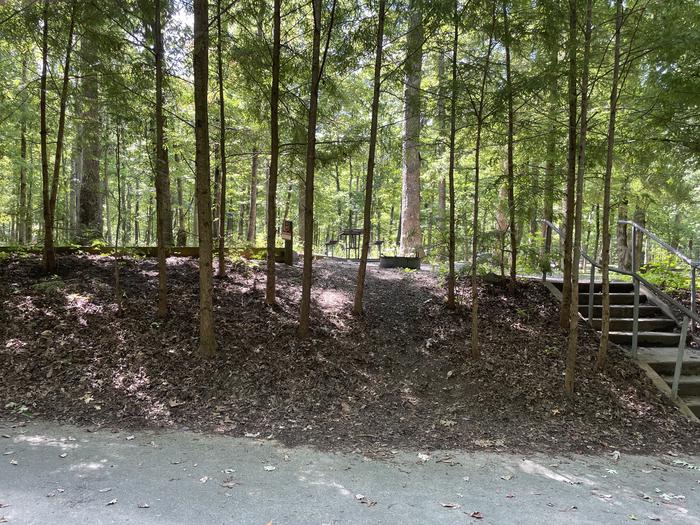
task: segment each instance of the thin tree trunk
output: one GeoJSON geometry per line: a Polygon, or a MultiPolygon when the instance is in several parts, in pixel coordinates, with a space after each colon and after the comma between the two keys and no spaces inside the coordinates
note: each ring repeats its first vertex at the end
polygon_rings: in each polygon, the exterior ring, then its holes
{"type": "Polygon", "coordinates": [[[187,234],[185,224],[185,216],[184,199],[182,182],[182,178],[178,177],[176,180],[177,202],[178,208],[178,228],[176,241],[178,246],[187,246],[187,234]]]}
{"type": "MultiPolygon", "coordinates": [[[[310,310],[312,278],[313,221],[314,180],[316,152],[316,134],[319,88],[323,65],[320,60],[321,12],[322,0],[312,0],[314,24],[313,29],[310,97],[308,119],[305,187],[304,212],[304,247],[302,287],[298,334],[300,338],[308,338],[310,329],[310,310]]],[[[328,39],[330,39],[335,11],[336,4],[334,0],[328,28],[328,39]]],[[[328,47],[327,40],[326,51],[328,47]]]]}
{"type": "Polygon", "coordinates": [[[363,231],[361,256],[358,273],[353,309],[354,315],[360,315],[363,310],[363,300],[367,261],[369,249],[371,222],[371,211],[376,148],[378,125],[378,115],[379,107],[383,46],[386,0],[379,0],[379,6],[375,61],[370,135],[365,194],[363,217],[363,231]]]}
{"type": "Polygon", "coordinates": [[[616,0],[616,21],[614,43],[614,58],[607,140],[606,164],[605,168],[603,201],[601,270],[602,274],[602,303],[601,336],[596,362],[596,369],[601,370],[606,366],[608,352],[610,320],[610,281],[609,277],[611,236],[610,229],[611,186],[614,157],[615,132],[618,96],[618,85],[620,73],[621,37],[623,10],[623,0],[616,0]]]}
{"type": "Polygon", "coordinates": [[[515,218],[515,188],[513,155],[514,151],[514,123],[513,90],[511,67],[511,56],[510,52],[511,38],[509,25],[508,10],[507,4],[504,2],[503,6],[504,26],[505,37],[504,35],[506,67],[506,85],[508,112],[507,165],[507,193],[509,213],[510,247],[511,254],[510,261],[510,282],[509,287],[512,294],[514,291],[516,282],[517,264],[517,251],[518,247],[516,223],[515,218]]]}
{"type": "Polygon", "coordinates": [[[447,308],[452,310],[456,308],[455,297],[455,187],[454,181],[455,161],[456,115],[456,104],[458,96],[457,89],[457,60],[459,37],[459,23],[458,0],[455,0],[453,17],[454,19],[452,55],[452,67],[451,90],[449,149],[449,163],[448,176],[450,209],[449,214],[449,236],[448,259],[447,296],[447,308]]]}
{"type": "Polygon", "coordinates": [[[479,225],[478,220],[480,169],[480,155],[482,134],[484,119],[485,92],[490,66],[490,60],[493,47],[493,38],[496,21],[496,7],[494,2],[492,8],[492,20],[488,46],[480,88],[478,106],[476,112],[477,128],[475,150],[475,165],[473,207],[472,238],[472,264],[471,271],[472,301],[471,352],[472,358],[478,359],[480,355],[478,328],[478,294],[477,271],[479,225]]]}
{"type": "Polygon", "coordinates": [[[208,46],[209,42],[208,25],[208,0],[193,0],[194,20],[194,48],[193,55],[196,152],[195,161],[196,185],[196,198],[198,205],[200,296],[200,329],[199,352],[204,357],[212,357],[217,349],[214,331],[213,298],[212,235],[209,148],[207,97],[208,93],[208,46]]]}
{"type": "Polygon", "coordinates": [[[120,314],[122,309],[122,297],[120,279],[120,273],[121,255],[119,252],[119,238],[122,220],[121,191],[121,139],[120,124],[117,122],[116,135],[116,173],[118,202],[117,209],[117,217],[115,239],[114,271],[115,285],[115,299],[117,306],[117,313],[120,314]]]}
{"type": "MultiPolygon", "coordinates": [[[[546,147],[545,176],[544,185],[543,207],[544,219],[550,222],[554,221],[554,196],[556,173],[556,122],[558,105],[557,102],[558,95],[557,91],[558,85],[556,71],[558,64],[558,47],[553,46],[550,68],[552,69],[548,89],[549,93],[548,110],[548,129],[546,147]]],[[[544,251],[543,255],[551,253],[552,235],[552,230],[547,225],[543,225],[544,237],[544,251]]]]}
{"type": "Polygon", "coordinates": [[[588,123],[589,81],[589,68],[592,26],[592,0],[587,0],[584,37],[584,51],[582,69],[581,98],[580,131],[578,147],[578,170],[576,184],[576,199],[573,224],[574,230],[573,251],[572,255],[569,324],[568,346],[565,376],[565,391],[569,396],[573,395],[575,376],[576,356],[578,343],[579,307],[579,263],[581,256],[583,193],[585,177],[586,159],[586,143],[588,123]]]}
{"type": "Polygon", "coordinates": [[[27,243],[26,227],[27,207],[27,168],[26,170],[27,156],[26,123],[23,115],[21,124],[20,151],[20,177],[18,221],[18,242],[23,245],[27,243]]]}
{"type": "Polygon", "coordinates": [[[166,221],[166,207],[170,200],[166,155],[164,144],[163,88],[163,47],[161,21],[161,0],[155,0],[154,35],[155,72],[156,88],[155,122],[156,126],[156,168],[155,178],[156,200],[156,226],[158,269],[158,307],[157,314],[159,318],[165,318],[168,314],[167,285],[167,271],[165,241],[166,221]]]}
{"type": "Polygon", "coordinates": [[[258,175],[259,153],[256,146],[253,151],[251,170],[251,174],[249,209],[249,213],[247,235],[246,240],[251,243],[255,241],[256,233],[257,211],[258,175]]]}
{"type": "Polygon", "coordinates": [[[43,18],[44,24],[42,36],[42,71],[40,85],[40,115],[42,182],[42,190],[44,225],[44,243],[43,260],[46,273],[55,273],[56,263],[53,234],[54,224],[54,219],[64,136],[66,108],[69,82],[70,62],[73,45],[73,39],[75,19],[75,3],[72,3],[67,43],[60,100],[59,116],[52,178],[49,182],[48,150],[47,141],[48,131],[47,127],[46,112],[48,60],[48,30],[49,0],[45,0],[43,10],[43,18]]]}
{"type": "Polygon", "coordinates": [[[107,244],[112,245],[111,213],[109,189],[108,162],[108,147],[104,147],[104,158],[103,167],[104,171],[103,176],[103,191],[105,207],[104,218],[106,229],[107,244]]]}
{"type": "Polygon", "coordinates": [[[562,299],[562,305],[560,313],[560,325],[564,330],[569,328],[569,317],[572,282],[572,265],[573,227],[575,210],[576,160],[576,149],[577,139],[576,135],[577,111],[577,84],[576,80],[577,66],[578,17],[576,0],[569,0],[569,28],[568,47],[569,61],[568,84],[568,113],[569,117],[568,130],[567,178],[566,197],[566,217],[564,231],[564,269],[562,299]]]}
{"type": "Polygon", "coordinates": [[[421,161],[420,157],[421,107],[421,92],[423,30],[421,0],[409,0],[409,31],[406,38],[405,80],[404,105],[403,169],[402,178],[402,209],[400,247],[400,255],[424,257],[420,222],[420,177],[421,161]]]}
{"type": "Polygon", "coordinates": [[[270,98],[270,158],[269,177],[267,197],[267,269],[266,292],[266,304],[273,305],[276,301],[276,261],[275,257],[277,206],[276,202],[277,196],[279,153],[279,127],[278,118],[280,63],[280,53],[281,43],[280,39],[281,21],[281,0],[274,0],[273,25],[272,72],[272,82],[270,98]]]}
{"type": "Polygon", "coordinates": [[[218,277],[224,277],[226,272],[225,257],[225,251],[224,253],[226,234],[226,190],[227,176],[226,153],[226,131],[225,104],[223,82],[222,47],[221,6],[221,0],[217,0],[217,65],[219,97],[219,123],[220,131],[219,144],[221,171],[220,192],[218,198],[219,204],[218,259],[218,277]]]}

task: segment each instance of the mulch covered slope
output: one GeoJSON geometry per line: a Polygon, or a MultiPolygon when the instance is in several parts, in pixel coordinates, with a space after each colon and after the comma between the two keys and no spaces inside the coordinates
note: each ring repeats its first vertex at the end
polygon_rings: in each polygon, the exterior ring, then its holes
{"type": "Polygon", "coordinates": [[[484,284],[480,289],[481,361],[469,358],[470,298],[465,282],[459,287],[462,306],[455,314],[445,311],[442,290],[436,276],[423,272],[369,269],[364,319],[350,316],[356,265],[325,261],[316,264],[312,339],[302,342],[295,337],[302,268],[279,266],[279,307],[264,306],[264,273],[239,264],[215,284],[218,356],[206,362],[197,355],[198,272],[195,260],[169,259],[170,318],[156,320],[156,266],[152,260],[126,260],[122,269],[124,312],[117,316],[113,293],[113,259],[99,256],[68,256],[60,259],[60,279],[48,280],[40,274],[38,258],[11,258],[0,264],[0,418],[40,417],[88,425],[124,427],[165,426],[277,439],[288,444],[306,444],[323,448],[381,453],[392,448],[538,450],[584,452],[698,450],[698,428],[679,415],[629,359],[614,351],[606,374],[592,372],[598,341],[586,330],[581,337],[575,398],[568,400],[562,393],[566,341],[558,327],[558,307],[540,283],[520,282],[513,297],[498,286],[484,284]]]}

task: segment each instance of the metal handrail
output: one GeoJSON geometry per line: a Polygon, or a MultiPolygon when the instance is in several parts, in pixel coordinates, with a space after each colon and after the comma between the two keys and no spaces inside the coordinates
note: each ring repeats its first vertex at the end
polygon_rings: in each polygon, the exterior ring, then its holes
{"type": "MultiPolygon", "coordinates": [[[[640,282],[650,289],[670,306],[682,312],[683,316],[672,386],[672,396],[677,397],[686,344],[686,339],[690,320],[700,323],[700,317],[694,312],[695,286],[695,266],[691,264],[692,268],[691,281],[692,290],[691,309],[687,308],[681,303],[642,277],[634,270],[635,264],[636,230],[633,230],[633,270],[629,271],[609,266],[608,271],[632,277],[634,288],[633,324],[632,335],[632,352],[635,359],[637,359],[639,310],[640,282]]],[[[591,264],[591,271],[589,285],[588,323],[592,325],[594,300],[594,290],[595,268],[602,269],[602,265],[597,262],[582,249],[580,251],[581,256],[591,264]]],[[[549,228],[562,237],[562,231],[547,219],[540,220],[549,228]]],[[[632,224],[646,232],[646,230],[629,221],[619,221],[623,223],[632,224]]],[[[543,280],[546,280],[547,271],[543,271],[543,280]]]]}
{"type": "MultiPolygon", "coordinates": [[[[617,267],[609,266],[609,271],[637,279],[648,288],[652,289],[656,293],[661,296],[667,302],[672,303],[672,306],[696,322],[700,324],[700,316],[695,312],[690,310],[677,300],[671,296],[667,294],[657,286],[653,284],[640,275],[635,271],[629,271],[617,267]]],[[[593,266],[602,270],[602,265],[589,256],[582,248],[581,250],[581,256],[593,266]]],[[[546,219],[542,219],[541,222],[548,226],[554,231],[561,236],[562,232],[558,227],[546,219]]],[[[627,223],[634,224],[629,221],[619,221],[627,223]]]]}
{"type": "Polygon", "coordinates": [[[618,224],[627,224],[632,226],[646,235],[668,251],[676,255],[683,261],[692,267],[696,268],[700,268],[700,260],[696,261],[685,255],[681,251],[667,243],[662,239],[642,226],[633,221],[625,220],[618,220],[618,224]]]}

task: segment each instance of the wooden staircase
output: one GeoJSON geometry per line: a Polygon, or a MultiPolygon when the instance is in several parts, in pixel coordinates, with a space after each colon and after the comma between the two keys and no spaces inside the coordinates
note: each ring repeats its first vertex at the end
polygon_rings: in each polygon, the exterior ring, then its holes
{"type": "MultiPolygon", "coordinates": [[[[639,311],[637,340],[639,360],[649,365],[666,383],[669,387],[672,385],[681,335],[681,331],[677,321],[642,290],[639,297],[639,311]]],[[[610,282],[610,341],[624,347],[631,348],[633,343],[634,305],[634,285],[630,282],[610,282]]],[[[695,415],[700,417],[700,351],[689,347],[684,352],[682,371],[678,389],[678,395],[695,415]]],[[[593,288],[593,316],[590,323],[596,330],[600,330],[602,319],[602,284],[596,281],[593,288]]],[[[580,283],[579,288],[579,312],[588,322],[589,308],[589,283],[580,283]]],[[[562,283],[551,282],[561,292],[562,283]]]]}

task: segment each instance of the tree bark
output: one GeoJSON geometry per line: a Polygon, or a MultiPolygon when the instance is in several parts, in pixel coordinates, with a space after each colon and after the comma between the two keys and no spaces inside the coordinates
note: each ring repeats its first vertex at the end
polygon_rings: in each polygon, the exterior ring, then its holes
{"type": "Polygon", "coordinates": [[[117,313],[120,313],[122,308],[122,297],[120,279],[120,270],[121,256],[119,252],[119,238],[122,219],[121,192],[122,194],[121,183],[121,136],[120,123],[118,122],[116,128],[116,173],[115,173],[117,185],[117,217],[115,237],[114,273],[115,283],[115,299],[117,307],[117,313]]]}
{"type": "Polygon", "coordinates": [[[484,119],[485,93],[489,74],[491,54],[493,49],[493,38],[496,21],[496,6],[494,1],[492,8],[492,19],[488,47],[481,79],[478,104],[475,108],[477,127],[475,150],[474,185],[473,206],[472,237],[471,270],[472,302],[471,315],[472,319],[471,328],[471,357],[477,360],[480,356],[478,329],[478,293],[477,270],[478,257],[479,217],[478,211],[479,203],[480,161],[481,144],[484,119]]]}
{"type": "Polygon", "coordinates": [[[187,235],[185,223],[184,194],[183,196],[182,178],[178,177],[176,180],[177,202],[178,208],[178,217],[177,244],[179,246],[187,246],[187,235]]]}
{"type": "MultiPolygon", "coordinates": [[[[556,71],[558,63],[558,48],[553,46],[551,55],[550,66],[552,70],[548,88],[548,117],[549,125],[546,146],[545,176],[544,185],[543,207],[544,219],[550,222],[554,221],[554,192],[556,181],[556,129],[557,107],[557,93],[558,85],[556,71]]],[[[544,254],[549,254],[551,251],[552,237],[552,232],[550,228],[543,224],[544,238],[544,254]]]]}
{"type": "Polygon", "coordinates": [[[266,304],[273,305],[276,301],[276,260],[275,255],[277,220],[277,196],[279,153],[279,125],[278,118],[279,96],[280,56],[281,42],[280,38],[281,22],[281,0],[274,0],[273,15],[272,79],[270,98],[270,158],[269,177],[267,197],[267,268],[266,291],[266,304]]]}
{"type": "Polygon", "coordinates": [[[568,346],[565,376],[565,392],[572,397],[574,390],[576,356],[578,343],[579,307],[579,263],[581,256],[583,193],[585,179],[586,159],[586,144],[588,124],[589,84],[589,68],[592,28],[592,0],[587,0],[586,7],[584,38],[584,51],[582,67],[581,97],[580,134],[578,145],[578,172],[576,178],[576,198],[573,223],[574,235],[572,254],[570,300],[568,346]]]}
{"type": "MultiPolygon", "coordinates": [[[[312,280],[313,216],[314,181],[316,152],[316,134],[319,86],[322,72],[322,66],[320,60],[321,12],[322,0],[312,0],[314,22],[313,27],[310,96],[308,119],[306,163],[304,210],[304,246],[302,286],[298,334],[300,338],[308,338],[310,329],[310,309],[312,280]]],[[[336,5],[334,0],[328,30],[328,37],[330,38],[336,5]]]]}
{"type": "Polygon", "coordinates": [[[363,231],[361,255],[358,271],[358,275],[353,307],[353,314],[358,315],[362,314],[367,261],[369,250],[371,223],[371,211],[377,137],[378,129],[378,117],[380,94],[382,59],[386,0],[379,0],[378,24],[376,42],[372,108],[367,171],[363,217],[363,231]]]}
{"type": "Polygon", "coordinates": [[[217,64],[219,99],[219,127],[220,129],[219,146],[221,171],[220,192],[218,198],[219,203],[218,260],[218,276],[221,277],[225,276],[226,270],[224,249],[226,236],[226,197],[227,181],[226,146],[226,130],[225,103],[223,81],[222,49],[223,45],[222,40],[223,36],[221,21],[221,0],[217,0],[217,64]]]}
{"type": "Polygon", "coordinates": [[[163,50],[161,20],[161,0],[155,0],[154,10],[154,42],[156,93],[155,117],[156,131],[156,168],[155,178],[156,200],[156,227],[158,270],[158,305],[157,314],[159,318],[165,318],[168,314],[167,285],[166,242],[166,230],[171,229],[167,223],[167,216],[166,207],[169,207],[170,196],[168,168],[164,143],[163,89],[163,50]]]}
{"type": "Polygon", "coordinates": [[[103,221],[106,228],[106,236],[107,242],[110,246],[112,243],[111,213],[109,189],[108,161],[108,147],[104,147],[103,177],[103,197],[105,208],[103,221]]]}
{"type": "Polygon", "coordinates": [[[73,40],[75,21],[75,3],[72,3],[63,74],[63,79],[60,96],[58,127],[52,177],[49,181],[48,151],[47,138],[48,134],[46,112],[48,61],[48,36],[49,0],[45,0],[43,8],[42,55],[42,71],[40,83],[40,124],[41,144],[42,192],[44,227],[44,241],[43,260],[45,271],[49,273],[54,273],[56,269],[56,262],[53,233],[54,225],[54,219],[64,136],[66,108],[68,91],[71,53],[73,48],[73,40]]]}
{"type": "Polygon", "coordinates": [[[208,0],[193,0],[194,20],[194,46],[193,55],[196,152],[195,157],[196,189],[196,197],[198,209],[200,294],[200,329],[199,352],[204,357],[212,357],[217,349],[214,331],[213,298],[212,233],[209,146],[207,96],[208,94],[208,46],[209,42],[208,25],[208,0]]]}
{"type": "Polygon", "coordinates": [[[81,42],[81,54],[82,94],[83,108],[81,120],[82,131],[81,142],[82,178],[80,192],[80,204],[78,218],[78,241],[85,246],[95,239],[102,239],[102,185],[100,177],[101,143],[102,135],[99,96],[99,83],[98,76],[95,70],[98,62],[97,49],[94,42],[83,38],[81,42]]]}
{"type": "Polygon", "coordinates": [[[568,83],[568,143],[567,166],[566,211],[564,233],[564,269],[562,299],[562,305],[560,313],[560,325],[562,329],[568,329],[572,281],[571,282],[572,269],[573,227],[575,211],[576,159],[577,131],[576,129],[577,115],[577,78],[578,16],[576,0],[569,0],[569,25],[568,50],[569,60],[568,83]]]}
{"type": "Polygon", "coordinates": [[[610,321],[610,299],[609,284],[610,248],[611,240],[610,229],[611,185],[614,156],[615,132],[618,96],[618,85],[620,73],[621,35],[623,12],[623,0],[616,0],[616,19],[614,45],[614,58],[607,140],[606,164],[604,178],[602,233],[602,252],[601,256],[602,288],[602,303],[601,336],[596,362],[596,369],[600,370],[604,368],[607,362],[610,321]]]}
{"type": "Polygon", "coordinates": [[[456,308],[455,295],[455,244],[456,240],[455,231],[455,186],[454,182],[455,160],[456,114],[456,104],[458,96],[457,89],[457,77],[459,33],[459,23],[458,0],[455,0],[453,16],[454,20],[452,54],[451,67],[452,65],[451,89],[450,112],[449,157],[448,179],[449,189],[449,200],[450,204],[449,215],[449,235],[448,258],[447,297],[447,308],[452,310],[456,308]]]}
{"type": "Polygon", "coordinates": [[[423,29],[422,16],[422,0],[409,0],[409,29],[406,39],[404,106],[403,166],[402,179],[402,215],[401,224],[400,255],[424,257],[420,220],[420,170],[421,94],[423,29]]]}
{"type": "Polygon", "coordinates": [[[515,288],[517,269],[517,253],[518,245],[516,224],[515,217],[515,190],[514,167],[513,155],[514,151],[514,119],[513,96],[513,88],[511,66],[511,55],[510,51],[511,41],[507,3],[504,2],[503,6],[504,26],[504,41],[506,65],[506,84],[508,115],[507,150],[507,193],[509,213],[510,247],[510,282],[509,287],[512,294],[515,288]]]}
{"type": "Polygon", "coordinates": [[[255,241],[256,233],[257,211],[258,175],[259,154],[256,146],[253,151],[251,170],[251,177],[249,199],[249,211],[247,235],[246,238],[249,243],[253,243],[255,241]]]}
{"type": "MultiPolygon", "coordinates": [[[[26,128],[26,109],[22,107],[20,130],[20,169],[19,194],[17,226],[18,232],[18,240],[19,244],[23,245],[27,243],[26,227],[27,207],[27,151],[26,128]]],[[[25,55],[22,65],[22,73],[21,82],[22,88],[26,88],[26,73],[28,66],[28,61],[25,55]]]]}

